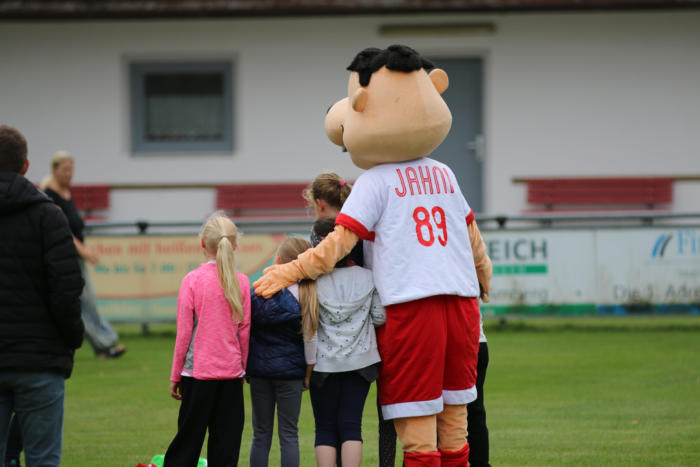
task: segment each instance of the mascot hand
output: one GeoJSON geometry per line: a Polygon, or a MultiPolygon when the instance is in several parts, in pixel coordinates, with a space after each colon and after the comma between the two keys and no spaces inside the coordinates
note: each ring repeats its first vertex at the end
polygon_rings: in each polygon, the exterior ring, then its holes
{"type": "Polygon", "coordinates": [[[484,287],[480,284],[479,283],[480,291],[480,298],[482,301],[482,302],[486,303],[490,302],[489,294],[484,291],[484,287]]]}
{"type": "Polygon", "coordinates": [[[279,265],[273,265],[267,268],[263,272],[263,276],[253,284],[256,294],[264,298],[268,298],[284,288],[294,283],[303,278],[303,273],[291,263],[279,265]]]}
{"type": "Polygon", "coordinates": [[[350,230],[338,224],[334,229],[321,243],[299,255],[294,261],[280,265],[274,265],[265,269],[262,277],[253,284],[256,295],[268,298],[283,288],[305,278],[316,279],[319,275],[329,273],[338,261],[349,253],[359,240],[358,236],[350,230]]]}

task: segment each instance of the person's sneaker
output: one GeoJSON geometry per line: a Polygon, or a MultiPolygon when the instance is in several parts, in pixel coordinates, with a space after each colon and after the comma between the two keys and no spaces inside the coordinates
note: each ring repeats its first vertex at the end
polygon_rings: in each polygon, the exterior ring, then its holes
{"type": "Polygon", "coordinates": [[[100,359],[111,358],[118,358],[126,352],[126,348],[122,344],[111,348],[105,352],[99,352],[95,355],[100,359]]]}

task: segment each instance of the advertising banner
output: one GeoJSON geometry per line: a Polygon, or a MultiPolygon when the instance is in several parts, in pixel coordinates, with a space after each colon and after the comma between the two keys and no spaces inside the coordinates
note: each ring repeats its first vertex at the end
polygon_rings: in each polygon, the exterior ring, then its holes
{"type": "Polygon", "coordinates": [[[622,313],[632,310],[644,311],[650,309],[658,311],[689,311],[697,314],[700,310],[700,228],[649,228],[645,229],[606,230],[597,232],[597,261],[598,302],[601,312],[612,313],[622,313]]]}
{"type": "MultiPolygon", "coordinates": [[[[700,313],[700,228],[644,228],[499,230],[482,232],[493,266],[490,302],[481,306],[485,314],[544,314],[567,315],[592,314],[619,314],[639,312],[675,312],[700,313]]],[[[183,277],[205,260],[196,235],[149,235],[145,236],[92,236],[88,241],[100,257],[100,264],[90,267],[101,313],[111,320],[150,322],[174,320],[179,286],[183,277]]],[[[276,250],[286,234],[251,234],[243,236],[237,251],[238,268],[253,281],[260,277],[262,270],[273,262],[276,250]]]]}
{"type": "Polygon", "coordinates": [[[483,233],[493,265],[491,302],[481,307],[486,313],[501,314],[607,314],[683,312],[700,314],[700,228],[637,228],[505,231],[489,231],[483,233]]]}
{"type": "MultiPolygon", "coordinates": [[[[98,298],[99,310],[110,320],[151,322],[174,320],[179,287],[184,276],[205,261],[197,235],[149,235],[145,236],[117,236],[89,237],[88,244],[99,254],[100,264],[91,267],[91,276],[98,298]]],[[[252,281],[259,277],[265,267],[273,262],[277,248],[286,235],[265,234],[257,235],[243,235],[237,250],[238,269],[250,277],[252,281]]]]}
{"type": "Polygon", "coordinates": [[[591,313],[596,311],[595,238],[591,231],[579,230],[540,230],[536,231],[491,231],[482,233],[493,265],[493,274],[491,282],[490,302],[482,305],[482,311],[497,314],[528,313],[540,314],[545,313],[570,314],[591,313]]]}

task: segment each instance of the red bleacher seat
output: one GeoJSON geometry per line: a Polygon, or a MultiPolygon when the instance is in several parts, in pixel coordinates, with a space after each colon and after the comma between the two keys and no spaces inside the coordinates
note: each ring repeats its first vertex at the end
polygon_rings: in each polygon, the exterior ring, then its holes
{"type": "Polygon", "coordinates": [[[667,177],[638,177],[572,178],[530,178],[522,180],[527,184],[527,200],[530,205],[539,205],[547,211],[606,209],[626,210],[633,209],[656,209],[663,208],[673,201],[673,178],[667,177]]]}
{"type": "Polygon", "coordinates": [[[82,214],[85,220],[100,220],[104,219],[104,215],[100,214],[99,211],[103,211],[108,209],[110,205],[110,185],[72,185],[70,188],[72,198],[77,208],[82,214]]]}
{"type": "Polygon", "coordinates": [[[306,202],[302,196],[302,192],[309,184],[256,184],[220,185],[216,187],[216,208],[224,210],[237,217],[254,216],[301,216],[306,217],[310,214],[306,202]]]}

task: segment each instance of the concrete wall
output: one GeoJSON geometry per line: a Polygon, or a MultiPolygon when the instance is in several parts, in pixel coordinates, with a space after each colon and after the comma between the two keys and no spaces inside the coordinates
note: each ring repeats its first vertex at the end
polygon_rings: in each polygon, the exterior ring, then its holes
{"type": "MultiPolygon", "coordinates": [[[[585,175],[700,174],[700,94],[697,87],[700,70],[700,11],[505,15],[437,15],[334,18],[161,21],[0,23],[0,121],[19,127],[29,139],[32,165],[27,176],[36,182],[48,172],[49,158],[57,148],[69,149],[77,159],[75,183],[230,183],[272,181],[305,181],[327,168],[354,179],[361,172],[323,134],[322,121],[327,107],[346,93],[347,66],[355,53],[365,47],[405,43],[427,55],[483,57],[485,63],[484,100],[486,143],[484,178],[486,212],[515,214],[525,208],[524,186],[511,184],[513,176],[585,175]],[[135,59],[194,60],[226,58],[234,59],[234,152],[226,154],[178,154],[132,155],[130,145],[128,64],[135,59]],[[497,32],[481,36],[456,35],[380,37],[379,24],[463,22],[493,22],[497,32]]],[[[115,191],[110,219],[197,220],[213,208],[212,190],[152,191],[115,191]]],[[[677,184],[674,211],[697,210],[700,182],[677,184]]]]}

